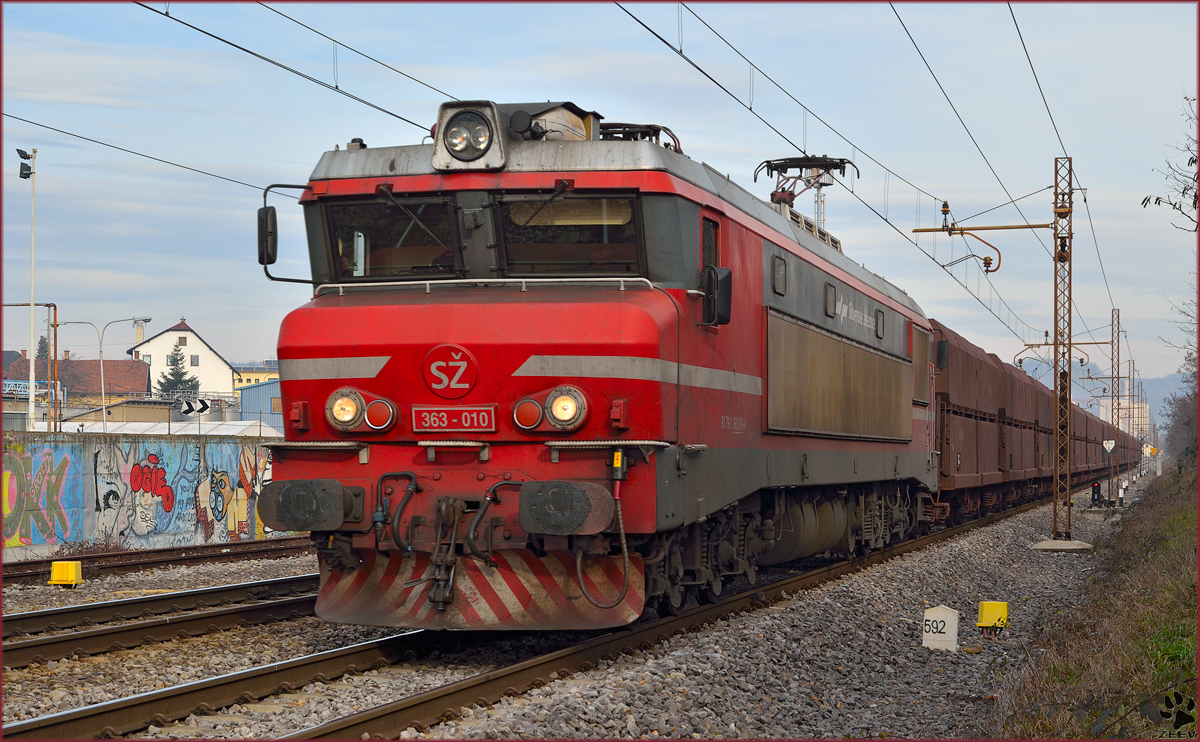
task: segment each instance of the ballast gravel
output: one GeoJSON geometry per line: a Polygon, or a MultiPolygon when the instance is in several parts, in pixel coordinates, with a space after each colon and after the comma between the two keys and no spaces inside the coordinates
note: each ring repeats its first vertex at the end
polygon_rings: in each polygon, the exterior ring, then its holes
{"type": "Polygon", "coordinates": [[[38,584],[4,584],[2,608],[4,615],[141,596],[149,591],[170,590],[189,590],[314,573],[318,571],[317,556],[312,554],[299,556],[164,567],[90,579],[74,589],[38,584]]]}
{"type": "MultiPolygon", "coordinates": [[[[1051,513],[1048,506],[790,596],[764,609],[726,619],[526,693],[488,707],[464,709],[462,718],[421,731],[409,728],[403,739],[432,738],[879,737],[989,737],[998,731],[994,698],[1007,669],[1028,661],[1027,648],[1049,618],[1078,600],[1095,556],[1036,552],[1029,547],[1049,534],[1051,513]],[[959,611],[959,641],[979,653],[934,651],[921,647],[922,611],[939,604],[959,611]],[[980,600],[1008,602],[1010,625],[998,639],[981,638],[974,625],[980,600]]],[[[155,645],[83,660],[71,660],[5,673],[5,721],[26,718],[384,636],[395,630],[330,625],[313,618],[155,645]]],[[[130,735],[139,738],[273,738],[455,681],[569,644],[568,635],[548,634],[496,635],[473,644],[463,635],[462,649],[305,688],[130,735]]],[[[1112,523],[1082,519],[1075,511],[1073,537],[1096,544],[1109,532],[1112,523]]]]}
{"type": "Polygon", "coordinates": [[[206,635],[177,639],[88,657],[59,660],[18,669],[4,668],[4,697],[3,720],[7,723],[112,700],[380,638],[397,633],[395,629],[328,624],[312,616],[288,621],[242,627],[206,635]]]}
{"type": "MultiPolygon", "coordinates": [[[[410,728],[401,738],[574,738],[701,737],[705,738],[990,737],[1000,730],[993,699],[1006,669],[1027,661],[1026,648],[1045,621],[1079,599],[1095,557],[1090,553],[1040,553],[1029,548],[1050,533],[1051,509],[1047,506],[792,596],[767,608],[714,623],[695,633],[675,636],[648,651],[635,653],[486,708],[467,709],[463,719],[442,723],[422,733],[410,728]],[[921,622],[925,608],[942,604],[959,611],[959,640],[982,648],[977,654],[931,650],[921,647],[921,622]],[[997,640],[981,638],[975,626],[980,601],[1007,601],[1010,625],[997,640]]],[[[1106,535],[1112,524],[1082,519],[1076,511],[1071,536],[1094,544],[1106,535]]]]}

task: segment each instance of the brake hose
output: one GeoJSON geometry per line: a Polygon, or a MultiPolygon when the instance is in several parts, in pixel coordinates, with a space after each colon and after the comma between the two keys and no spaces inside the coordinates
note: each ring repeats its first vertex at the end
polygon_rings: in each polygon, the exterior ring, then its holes
{"type": "Polygon", "coordinates": [[[495,567],[496,561],[490,551],[486,555],[480,552],[475,542],[475,534],[477,529],[482,522],[490,506],[493,502],[497,504],[501,503],[496,491],[499,487],[508,486],[520,487],[524,482],[497,482],[488,489],[482,505],[470,524],[465,539],[467,547],[476,558],[495,567]]]}
{"type": "Polygon", "coordinates": [[[623,602],[627,594],[630,582],[630,562],[623,522],[620,493],[621,489],[621,480],[615,480],[613,498],[615,502],[618,527],[624,565],[624,578],[622,588],[617,598],[609,604],[602,604],[590,595],[584,581],[582,565],[583,555],[583,549],[576,551],[576,572],[581,592],[590,603],[598,608],[605,609],[611,609],[623,602]]]}
{"type": "Polygon", "coordinates": [[[405,543],[401,535],[400,520],[402,514],[414,493],[418,488],[415,476],[406,473],[395,476],[410,476],[410,481],[400,502],[391,520],[391,532],[393,541],[402,554],[407,555],[411,552],[411,547],[405,543]]]}

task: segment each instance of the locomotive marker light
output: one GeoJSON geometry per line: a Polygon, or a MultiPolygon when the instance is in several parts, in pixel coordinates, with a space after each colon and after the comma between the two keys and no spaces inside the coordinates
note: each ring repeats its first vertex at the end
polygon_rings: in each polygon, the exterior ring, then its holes
{"type": "Polygon", "coordinates": [[[531,399],[523,399],[514,408],[513,416],[515,424],[521,429],[527,431],[532,430],[542,423],[544,418],[542,405],[531,399]]]}
{"type": "Polygon", "coordinates": [[[373,429],[379,431],[385,430],[392,425],[396,418],[395,410],[387,401],[380,399],[371,402],[366,406],[365,419],[366,424],[373,429]]]}

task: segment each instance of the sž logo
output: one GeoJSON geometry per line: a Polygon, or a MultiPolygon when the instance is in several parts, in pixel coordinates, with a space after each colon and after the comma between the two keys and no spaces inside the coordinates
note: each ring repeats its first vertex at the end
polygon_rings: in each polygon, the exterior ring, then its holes
{"type": "Polygon", "coordinates": [[[425,357],[423,364],[423,377],[428,388],[439,396],[446,399],[455,399],[463,397],[473,388],[478,376],[478,365],[472,354],[463,347],[452,344],[442,344],[431,349],[425,357]]]}

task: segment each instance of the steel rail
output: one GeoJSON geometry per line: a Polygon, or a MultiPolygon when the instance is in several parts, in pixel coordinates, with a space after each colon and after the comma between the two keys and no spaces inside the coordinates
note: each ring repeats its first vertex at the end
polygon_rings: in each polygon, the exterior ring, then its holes
{"type": "MultiPolygon", "coordinates": [[[[574,647],[532,659],[278,738],[283,739],[343,738],[380,735],[394,737],[411,725],[419,729],[459,716],[458,709],[475,703],[489,705],[504,695],[517,695],[531,688],[545,685],[551,671],[562,677],[594,666],[600,659],[612,659],[633,648],[648,648],[651,643],[701,626],[725,616],[766,606],[785,592],[803,589],[1046,504],[1049,498],[1044,498],[853,559],[830,565],[767,585],[762,585],[720,603],[696,608],[683,614],[617,630],[574,647]]],[[[277,693],[293,691],[315,681],[325,682],[349,673],[391,664],[415,655],[428,639],[417,630],[388,638],[125,698],[6,725],[0,731],[1,736],[18,739],[51,739],[114,736],[141,731],[151,724],[164,725],[196,713],[210,713],[237,702],[252,701],[277,693]]]]}
{"type": "Polygon", "coordinates": [[[158,594],[111,601],[79,604],[70,606],[3,615],[3,639],[26,636],[50,630],[57,630],[121,620],[194,610],[198,608],[213,607],[226,603],[303,593],[316,592],[320,575],[313,573],[303,575],[190,590],[165,592],[158,594]]]}
{"type": "Polygon", "coordinates": [[[35,581],[50,574],[52,563],[56,561],[81,561],[84,573],[93,576],[103,573],[114,574],[145,569],[146,567],[231,561],[244,558],[251,554],[269,554],[275,556],[283,556],[291,552],[305,552],[311,549],[311,542],[308,536],[302,536],[241,542],[231,542],[193,547],[154,549],[84,555],[11,562],[3,565],[3,579],[10,583],[35,581]]]}
{"type": "Polygon", "coordinates": [[[92,629],[3,642],[3,665],[8,668],[20,668],[36,663],[57,660],[76,655],[92,655],[185,636],[194,636],[244,625],[266,623],[314,614],[316,594],[276,599],[216,609],[100,627],[92,629]]]}
{"type": "Polygon", "coordinates": [[[408,726],[423,730],[439,722],[460,717],[459,709],[473,704],[490,705],[505,695],[519,695],[527,690],[547,684],[550,672],[556,672],[559,678],[593,667],[602,659],[614,659],[623,652],[638,648],[645,649],[677,633],[699,630],[702,625],[736,613],[751,611],[768,605],[783,593],[806,588],[933,544],[1046,504],[1046,499],[1041,499],[868,554],[753,589],[712,605],[698,607],[679,615],[625,627],[575,646],[502,668],[277,738],[282,739],[362,738],[373,737],[397,738],[408,726]]]}
{"type": "Polygon", "coordinates": [[[24,721],[7,724],[0,729],[0,735],[12,739],[77,739],[118,736],[143,730],[151,724],[164,724],[184,718],[193,713],[208,713],[235,703],[252,701],[277,693],[288,692],[316,681],[326,682],[349,672],[358,672],[403,661],[419,647],[421,631],[411,631],[382,639],[262,666],[24,721]]]}

